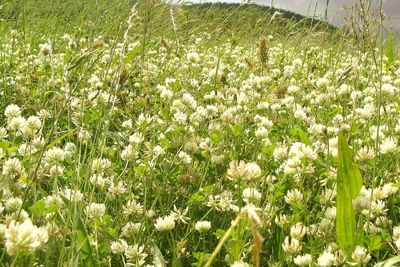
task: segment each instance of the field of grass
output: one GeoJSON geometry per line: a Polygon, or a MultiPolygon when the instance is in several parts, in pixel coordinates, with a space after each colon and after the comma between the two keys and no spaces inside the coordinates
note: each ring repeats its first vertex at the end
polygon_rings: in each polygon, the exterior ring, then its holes
{"type": "Polygon", "coordinates": [[[171,6],[156,0],[121,1],[78,0],[10,0],[0,4],[0,266],[191,266],[204,267],[235,266],[396,266],[400,260],[400,155],[400,63],[393,38],[378,35],[373,29],[336,29],[320,21],[253,5],[213,5],[171,6]]]}

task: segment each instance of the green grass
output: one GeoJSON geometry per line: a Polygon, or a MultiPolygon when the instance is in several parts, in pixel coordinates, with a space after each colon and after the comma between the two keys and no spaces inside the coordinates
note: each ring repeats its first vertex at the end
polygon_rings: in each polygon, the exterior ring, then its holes
{"type": "Polygon", "coordinates": [[[170,6],[155,0],[126,1],[76,0],[52,1],[12,0],[3,3],[0,12],[0,193],[0,266],[7,266],[170,266],[294,266],[306,261],[305,266],[345,266],[351,263],[360,266],[370,266],[397,255],[400,248],[399,202],[399,135],[400,99],[399,60],[394,39],[389,38],[384,49],[365,33],[357,39],[348,29],[336,29],[323,22],[285,12],[278,16],[276,10],[249,5],[222,5],[170,6]],[[362,174],[362,189],[349,185],[355,176],[358,180],[362,174]]]}

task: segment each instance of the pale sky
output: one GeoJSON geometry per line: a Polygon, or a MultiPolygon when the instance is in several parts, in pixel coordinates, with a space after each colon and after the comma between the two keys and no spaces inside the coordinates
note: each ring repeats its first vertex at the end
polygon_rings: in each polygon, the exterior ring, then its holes
{"type": "MultiPolygon", "coordinates": [[[[303,15],[312,15],[314,14],[321,17],[325,17],[325,12],[327,0],[251,0],[252,3],[268,6],[273,6],[277,8],[288,10],[303,15]]],[[[343,7],[346,6],[350,8],[356,0],[330,0],[328,11],[328,21],[334,25],[342,25],[346,12],[343,7]]],[[[387,22],[386,27],[390,28],[392,25],[395,30],[400,30],[400,0],[384,0],[384,12],[391,18],[387,22]]],[[[173,1],[197,3],[215,3],[219,2],[236,3],[244,2],[241,0],[173,0],[173,1]]]]}

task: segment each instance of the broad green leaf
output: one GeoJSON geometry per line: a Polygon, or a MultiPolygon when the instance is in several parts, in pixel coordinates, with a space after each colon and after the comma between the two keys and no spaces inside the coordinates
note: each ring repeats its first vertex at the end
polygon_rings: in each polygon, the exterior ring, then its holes
{"type": "Polygon", "coordinates": [[[188,203],[189,206],[192,206],[197,204],[202,203],[205,201],[205,197],[203,196],[198,192],[197,192],[193,194],[192,195],[189,200],[188,203]]]}
{"type": "Polygon", "coordinates": [[[350,256],[353,250],[358,243],[357,237],[356,220],[355,212],[351,201],[358,196],[362,186],[362,177],[357,165],[353,160],[353,153],[348,144],[346,138],[343,133],[339,133],[338,148],[338,158],[337,181],[337,189],[336,204],[337,208],[336,225],[336,232],[337,242],[342,250],[346,252],[350,256]]]}
{"type": "Polygon", "coordinates": [[[28,209],[35,215],[43,216],[49,213],[54,212],[58,209],[57,208],[56,204],[46,205],[45,201],[39,201],[35,203],[33,203],[35,204],[28,209]]]}

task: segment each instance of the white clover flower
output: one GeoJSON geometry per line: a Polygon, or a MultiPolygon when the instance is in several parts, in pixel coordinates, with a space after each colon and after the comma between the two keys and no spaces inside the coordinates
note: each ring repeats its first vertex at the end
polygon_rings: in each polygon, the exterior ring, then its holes
{"type": "Polygon", "coordinates": [[[259,127],[261,128],[257,128],[255,132],[255,135],[256,137],[261,139],[269,137],[268,136],[268,130],[264,127],[259,127]]]}
{"type": "Polygon", "coordinates": [[[90,183],[95,186],[102,189],[106,187],[106,185],[110,183],[110,181],[106,178],[104,178],[102,174],[93,174],[89,179],[90,183]]]}
{"type": "Polygon", "coordinates": [[[42,55],[43,54],[45,56],[50,55],[52,52],[52,45],[49,40],[47,43],[39,44],[39,48],[42,55]]]}
{"type": "Polygon", "coordinates": [[[286,194],[284,198],[286,203],[291,204],[300,203],[303,199],[303,194],[297,189],[292,189],[294,190],[289,190],[286,194]]]}
{"type": "Polygon", "coordinates": [[[368,263],[371,259],[371,257],[368,253],[368,251],[364,248],[360,246],[356,246],[356,247],[353,253],[352,254],[352,259],[356,262],[360,264],[364,264],[368,263]]]}
{"type": "Polygon", "coordinates": [[[123,181],[121,181],[116,184],[115,184],[112,182],[108,189],[108,192],[114,197],[118,195],[124,194],[127,190],[127,189],[123,181]]]}
{"type": "Polygon", "coordinates": [[[30,116],[29,118],[28,116],[27,122],[25,126],[26,127],[31,128],[29,129],[35,130],[35,131],[40,129],[42,125],[42,123],[40,119],[36,116],[30,116]]]}
{"type": "Polygon", "coordinates": [[[26,119],[22,117],[13,117],[8,121],[7,128],[12,131],[21,130],[23,129],[26,123],[26,119]]]}
{"type": "Polygon", "coordinates": [[[85,212],[88,217],[92,219],[95,218],[100,218],[104,216],[106,209],[106,208],[105,204],[99,203],[91,203],[86,207],[85,212]]]}
{"type": "Polygon", "coordinates": [[[185,124],[187,120],[187,118],[186,114],[180,111],[176,111],[173,116],[174,120],[179,124],[185,124]]]}
{"type": "Polygon", "coordinates": [[[334,206],[332,207],[328,207],[325,212],[325,218],[329,220],[334,221],[336,218],[336,207],[334,206]]]}
{"type": "Polygon", "coordinates": [[[125,216],[136,215],[134,216],[139,216],[143,214],[143,208],[141,204],[135,201],[137,200],[134,199],[130,199],[124,207],[123,205],[123,213],[125,216]]]}
{"type": "Polygon", "coordinates": [[[61,163],[63,160],[64,162],[65,154],[64,150],[58,147],[54,147],[52,148],[51,148],[44,153],[43,160],[48,164],[52,164],[50,165],[61,163]]]}
{"type": "Polygon", "coordinates": [[[6,160],[3,166],[3,169],[2,174],[5,176],[11,176],[20,175],[24,173],[24,168],[20,162],[17,158],[13,158],[6,160]]]}
{"type": "Polygon", "coordinates": [[[195,229],[200,232],[208,232],[206,231],[210,230],[211,226],[211,222],[207,221],[197,221],[195,225],[195,229]]]}
{"type": "Polygon", "coordinates": [[[64,170],[62,166],[58,165],[54,165],[50,167],[49,172],[50,177],[59,177],[63,175],[64,174],[64,170]]]}
{"type": "Polygon", "coordinates": [[[387,137],[389,138],[385,138],[380,145],[380,150],[381,154],[387,154],[396,152],[398,149],[397,144],[398,146],[398,141],[393,138],[387,137]]]}
{"type": "Polygon", "coordinates": [[[198,151],[198,149],[199,149],[197,144],[195,143],[197,142],[189,141],[184,144],[184,148],[183,149],[188,152],[190,153],[194,153],[198,151]]]}
{"type": "Polygon", "coordinates": [[[139,155],[138,151],[137,151],[136,147],[130,144],[124,148],[121,153],[121,159],[124,161],[132,161],[137,159],[139,155]]]}
{"type": "Polygon", "coordinates": [[[260,192],[257,189],[253,188],[247,188],[243,190],[242,195],[245,202],[258,202],[260,201],[262,196],[260,192]]]}
{"type": "Polygon", "coordinates": [[[112,164],[110,160],[101,158],[98,158],[93,160],[91,167],[92,172],[102,172],[106,171],[106,170],[111,168],[111,164],[112,164]]]}
{"type": "Polygon", "coordinates": [[[244,262],[241,260],[240,261],[236,261],[230,266],[233,267],[249,267],[250,265],[248,263],[244,262]]]}
{"type": "Polygon", "coordinates": [[[309,254],[305,254],[303,255],[299,255],[293,259],[295,264],[298,266],[310,266],[312,264],[313,260],[311,255],[309,254]]]}
{"type": "Polygon", "coordinates": [[[356,155],[356,159],[360,161],[370,160],[374,158],[375,156],[375,154],[373,148],[365,146],[363,147],[362,147],[358,150],[356,155]]]}
{"type": "Polygon", "coordinates": [[[300,222],[297,223],[291,227],[290,232],[290,236],[293,238],[298,239],[296,240],[301,240],[307,232],[307,227],[305,226],[300,222]]]}
{"type": "Polygon", "coordinates": [[[2,127],[0,127],[0,141],[6,139],[8,136],[6,128],[2,127]]]}
{"type": "Polygon", "coordinates": [[[110,248],[112,253],[115,254],[123,254],[128,247],[128,245],[126,241],[122,239],[117,240],[119,241],[115,241],[111,242],[110,248]]]}
{"type": "Polygon", "coordinates": [[[137,223],[129,222],[122,228],[122,235],[126,237],[130,237],[138,233],[140,233],[139,232],[141,228],[141,223],[137,223]]]}
{"type": "Polygon", "coordinates": [[[285,145],[281,144],[277,144],[274,149],[273,154],[274,160],[278,162],[282,161],[282,160],[286,159],[286,158],[288,154],[288,149],[285,145]]]}
{"type": "Polygon", "coordinates": [[[283,250],[287,253],[292,254],[297,254],[301,252],[302,246],[300,241],[295,238],[291,238],[291,239],[287,236],[285,239],[283,244],[282,245],[283,250]]]}
{"type": "Polygon", "coordinates": [[[255,179],[260,177],[262,173],[261,169],[257,163],[255,162],[251,162],[246,164],[246,168],[249,175],[250,179],[255,179]]]}
{"type": "Polygon", "coordinates": [[[199,57],[198,53],[194,52],[189,52],[186,57],[186,60],[190,63],[198,63],[200,60],[200,55],[199,57]]]}
{"type": "Polygon", "coordinates": [[[72,202],[81,202],[83,200],[84,196],[79,190],[75,190],[67,188],[60,194],[62,195],[67,199],[72,202]]]}
{"type": "Polygon", "coordinates": [[[169,231],[173,229],[174,229],[175,225],[175,221],[173,217],[174,216],[164,216],[166,217],[161,217],[157,219],[155,225],[154,225],[157,231],[164,232],[169,231]]]}
{"type": "Polygon", "coordinates": [[[144,246],[140,246],[136,244],[134,245],[129,245],[125,250],[125,255],[129,262],[133,263],[136,266],[141,266],[145,263],[145,259],[148,255],[148,254],[144,252],[144,246]]]}
{"type": "Polygon", "coordinates": [[[227,178],[230,180],[234,181],[243,179],[244,180],[248,180],[250,179],[250,175],[249,170],[246,163],[243,161],[232,161],[231,163],[230,161],[229,168],[227,174],[227,178]]]}
{"type": "Polygon", "coordinates": [[[79,141],[83,143],[87,143],[90,139],[91,138],[91,134],[89,130],[81,128],[79,131],[77,136],[79,141]]]}
{"type": "Polygon", "coordinates": [[[133,123],[131,119],[129,119],[127,120],[122,122],[121,126],[126,130],[131,130],[133,127],[133,123]]]}
{"type": "Polygon", "coordinates": [[[74,153],[75,153],[76,149],[76,145],[74,143],[68,142],[64,145],[64,156],[68,158],[71,158],[74,153]]]}
{"type": "Polygon", "coordinates": [[[42,242],[47,242],[47,238],[45,237],[44,230],[40,230],[34,225],[32,223],[30,219],[26,219],[23,223],[19,223],[15,221],[11,221],[5,233],[5,244],[8,254],[13,255],[29,253],[33,253],[36,249],[42,245],[42,242]]]}
{"type": "Polygon", "coordinates": [[[8,199],[7,200],[5,203],[5,209],[10,213],[17,211],[22,207],[23,202],[21,198],[17,197],[12,197],[8,199]]]}
{"type": "Polygon", "coordinates": [[[143,134],[137,132],[129,136],[129,143],[134,144],[139,144],[144,141],[144,139],[143,134]]]}
{"type": "Polygon", "coordinates": [[[328,267],[336,265],[337,260],[336,256],[332,253],[328,251],[324,251],[318,258],[317,260],[318,266],[324,267],[328,267]]]}
{"type": "Polygon", "coordinates": [[[4,116],[9,120],[11,120],[13,118],[17,118],[21,116],[21,111],[20,107],[14,104],[11,104],[7,106],[4,112],[4,116]]]}
{"type": "MultiPolygon", "coordinates": [[[[30,144],[26,144],[24,143],[23,145],[22,143],[18,149],[18,153],[22,156],[28,156],[33,154],[37,152],[38,151],[34,146],[30,144]]],[[[0,153],[1,154],[1,150],[0,153]]],[[[0,157],[1,159],[1,156],[0,157]]]]}
{"type": "Polygon", "coordinates": [[[183,151],[181,151],[178,153],[178,157],[181,162],[185,164],[189,164],[192,163],[192,159],[190,155],[183,151]]]}

